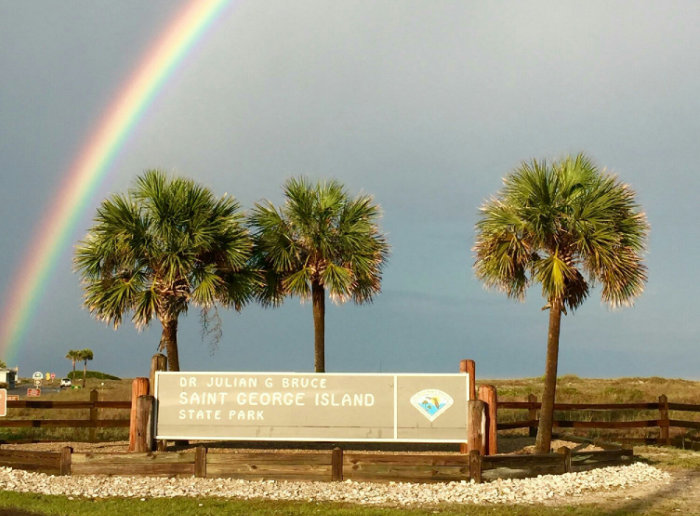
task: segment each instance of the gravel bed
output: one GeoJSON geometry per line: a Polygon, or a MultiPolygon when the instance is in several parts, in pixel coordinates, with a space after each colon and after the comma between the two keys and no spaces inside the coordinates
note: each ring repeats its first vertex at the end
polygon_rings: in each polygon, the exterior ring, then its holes
{"type": "Polygon", "coordinates": [[[434,505],[444,503],[467,504],[488,504],[509,503],[530,504],[556,502],[564,499],[568,502],[575,502],[575,497],[597,492],[624,489],[641,485],[667,485],[671,479],[669,474],[643,463],[636,463],[628,466],[602,468],[584,472],[559,475],[542,475],[531,479],[501,480],[480,484],[465,481],[444,483],[422,484],[396,482],[376,483],[347,481],[339,482],[253,481],[232,479],[181,478],[107,476],[56,476],[0,467],[0,490],[91,498],[126,497],[145,499],[160,497],[214,497],[248,499],[261,498],[276,500],[333,501],[373,505],[434,505]]]}

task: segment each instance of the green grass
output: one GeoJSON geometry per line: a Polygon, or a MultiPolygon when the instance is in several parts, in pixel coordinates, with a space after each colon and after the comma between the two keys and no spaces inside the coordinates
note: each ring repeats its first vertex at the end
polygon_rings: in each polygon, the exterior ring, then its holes
{"type": "Polygon", "coordinates": [[[668,470],[678,470],[683,469],[696,471],[700,471],[700,451],[682,450],[674,447],[664,446],[635,446],[634,451],[643,461],[653,466],[668,470]]]}
{"type": "Polygon", "coordinates": [[[191,498],[149,499],[121,499],[113,498],[102,500],[80,499],[69,500],[66,496],[51,496],[9,492],[0,492],[0,509],[18,508],[36,514],[46,515],[97,516],[109,516],[126,514],[153,515],[196,515],[200,516],[219,515],[291,515],[368,516],[424,516],[436,514],[447,516],[467,515],[472,516],[592,516],[596,515],[621,516],[627,513],[618,511],[607,511],[591,506],[569,506],[555,507],[533,506],[499,506],[489,505],[479,506],[471,505],[417,509],[380,508],[355,505],[308,502],[288,502],[257,500],[239,500],[208,498],[195,499],[191,498]]]}

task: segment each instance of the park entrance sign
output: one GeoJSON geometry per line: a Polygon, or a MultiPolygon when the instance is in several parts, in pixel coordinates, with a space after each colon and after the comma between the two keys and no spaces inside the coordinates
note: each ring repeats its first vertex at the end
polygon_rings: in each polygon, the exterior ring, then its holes
{"type": "Polygon", "coordinates": [[[398,442],[429,442],[464,443],[467,438],[467,409],[469,378],[467,374],[350,374],[206,372],[157,372],[156,377],[157,420],[156,439],[256,440],[398,442]]]}

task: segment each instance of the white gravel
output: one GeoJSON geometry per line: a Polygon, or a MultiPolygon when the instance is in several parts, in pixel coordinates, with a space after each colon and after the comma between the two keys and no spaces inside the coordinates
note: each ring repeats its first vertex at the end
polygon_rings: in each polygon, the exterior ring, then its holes
{"type": "Polygon", "coordinates": [[[512,480],[497,480],[489,483],[457,482],[426,484],[404,483],[399,482],[377,483],[346,481],[340,482],[256,481],[229,479],[96,476],[56,476],[0,467],[0,490],[91,498],[118,497],[148,498],[185,496],[190,497],[216,497],[245,499],[262,498],[278,500],[331,501],[376,505],[380,504],[406,506],[413,505],[430,505],[442,503],[471,504],[486,504],[511,503],[530,504],[548,502],[603,491],[633,487],[640,485],[661,485],[669,483],[671,479],[669,474],[643,463],[637,463],[627,466],[611,467],[561,475],[542,475],[535,478],[512,480]]]}

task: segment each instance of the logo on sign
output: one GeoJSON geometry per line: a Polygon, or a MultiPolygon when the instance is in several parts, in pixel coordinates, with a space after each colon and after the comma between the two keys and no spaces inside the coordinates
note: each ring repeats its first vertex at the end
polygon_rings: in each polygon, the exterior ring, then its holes
{"type": "Polygon", "coordinates": [[[443,413],[454,403],[453,399],[446,393],[437,389],[426,389],[418,392],[411,397],[410,402],[419,412],[431,422],[435,421],[443,413]]]}

